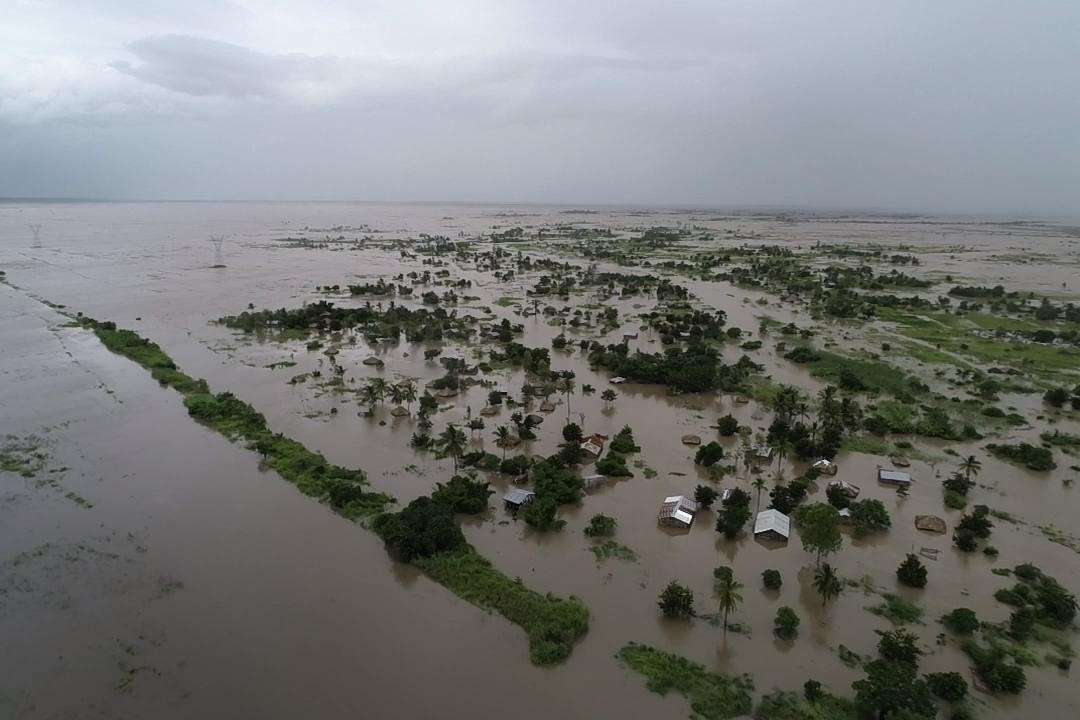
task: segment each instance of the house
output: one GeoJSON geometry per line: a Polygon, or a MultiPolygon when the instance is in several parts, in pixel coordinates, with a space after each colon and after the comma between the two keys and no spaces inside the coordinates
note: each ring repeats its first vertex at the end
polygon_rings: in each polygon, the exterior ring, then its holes
{"type": "Polygon", "coordinates": [[[505,495],[503,499],[505,508],[513,512],[517,511],[523,506],[531,503],[535,497],[535,493],[531,491],[522,489],[513,489],[505,495]]]}
{"type": "Polygon", "coordinates": [[[638,339],[639,335],[637,331],[633,332],[627,332],[623,333],[623,339],[625,340],[638,339]]]}
{"type": "Polygon", "coordinates": [[[603,437],[597,434],[585,437],[580,445],[581,450],[594,458],[598,458],[604,450],[604,441],[603,437]]]}
{"type": "Polygon", "coordinates": [[[751,450],[755,458],[762,460],[771,460],[775,451],[771,446],[760,444],[752,444],[751,450]]]}
{"type": "Polygon", "coordinates": [[[759,512],[755,521],[754,536],[784,541],[788,540],[790,532],[790,517],[772,508],[759,512]]]}
{"type": "Polygon", "coordinates": [[[828,488],[837,488],[844,492],[849,498],[853,499],[857,498],[861,490],[858,486],[847,482],[843,480],[833,480],[828,483],[828,488]]]}
{"type": "Polygon", "coordinates": [[[584,486],[586,490],[591,490],[604,484],[609,480],[608,476],[597,474],[593,474],[585,477],[583,479],[584,486]]]}
{"type": "Polygon", "coordinates": [[[817,470],[820,474],[833,476],[838,472],[838,468],[837,464],[830,460],[822,457],[811,464],[811,468],[817,470]]]}
{"type": "Polygon", "coordinates": [[[665,498],[658,515],[658,523],[661,525],[680,528],[689,528],[692,524],[698,508],[697,502],[685,496],[680,495],[665,498]]]}
{"type": "Polygon", "coordinates": [[[907,473],[895,470],[883,468],[878,466],[878,480],[882,483],[906,488],[910,486],[912,482],[911,476],[907,473]]]}
{"type": "Polygon", "coordinates": [[[625,378],[620,376],[615,376],[617,377],[610,378],[609,381],[612,384],[621,384],[627,381],[625,378]]]}

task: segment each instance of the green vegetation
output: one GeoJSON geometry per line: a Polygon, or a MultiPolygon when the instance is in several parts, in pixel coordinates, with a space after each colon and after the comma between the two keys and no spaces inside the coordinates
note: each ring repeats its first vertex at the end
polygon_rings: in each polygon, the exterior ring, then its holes
{"type": "Polygon", "coordinates": [[[661,593],[657,604],[665,617],[681,619],[688,618],[694,615],[694,599],[692,590],[679,584],[673,579],[661,593]]]}
{"type": "Polygon", "coordinates": [[[814,376],[828,381],[847,391],[906,396],[926,392],[926,386],[919,380],[888,364],[878,360],[853,358],[801,345],[788,352],[784,357],[792,361],[806,366],[814,376]]]}
{"type": "Polygon", "coordinates": [[[885,602],[880,605],[868,608],[873,613],[885,618],[895,625],[903,625],[922,622],[923,609],[894,594],[886,593],[882,595],[885,602]]]}
{"type": "Polygon", "coordinates": [[[0,447],[0,472],[15,473],[27,478],[33,477],[43,469],[48,458],[47,454],[40,450],[40,442],[36,437],[30,436],[22,438],[14,435],[7,435],[0,447]]]}
{"type": "Polygon", "coordinates": [[[762,572],[763,585],[766,589],[773,590],[779,590],[782,585],[782,577],[780,571],[773,569],[768,569],[762,572]]]}
{"type": "Polygon", "coordinates": [[[589,537],[610,537],[614,535],[617,527],[617,521],[612,517],[602,514],[596,514],[590,520],[590,524],[584,529],[584,534],[589,537]]]}
{"type": "Polygon", "coordinates": [[[791,692],[777,691],[764,695],[754,713],[755,720],[857,720],[858,716],[854,704],[849,700],[819,690],[808,697],[800,697],[797,693],[791,692]]]}
{"type": "Polygon", "coordinates": [[[638,558],[637,553],[632,549],[611,539],[596,543],[589,547],[588,550],[593,553],[598,561],[601,562],[613,558],[628,562],[635,562],[638,558]]]}
{"type": "Polygon", "coordinates": [[[537,665],[552,665],[563,661],[570,655],[574,643],[588,631],[589,615],[587,608],[576,598],[562,599],[549,594],[541,594],[526,587],[518,580],[512,579],[496,569],[472,548],[466,545],[453,551],[433,555],[413,562],[428,575],[467,601],[480,607],[497,611],[509,621],[522,627],[528,635],[530,643],[530,657],[537,665]]]}
{"type": "Polygon", "coordinates": [[[671,690],[676,690],[687,698],[694,713],[707,720],[722,720],[750,714],[752,707],[753,681],[746,675],[732,677],[707,671],[704,666],[677,655],[664,652],[647,646],[631,643],[620,650],[619,657],[627,666],[646,677],[649,689],[662,695],[671,690]]]}
{"type": "Polygon", "coordinates": [[[791,640],[797,635],[800,619],[793,609],[787,606],[782,606],[777,611],[774,621],[774,631],[777,636],[784,640],[791,640]]]}
{"type": "Polygon", "coordinates": [[[1032,445],[1028,443],[1020,443],[1018,444],[991,444],[986,447],[996,456],[1035,471],[1047,471],[1055,469],[1057,465],[1053,458],[1053,453],[1047,448],[1032,445]]]}
{"type": "Polygon", "coordinates": [[[899,582],[910,587],[917,588],[924,588],[927,583],[927,569],[917,555],[909,553],[904,561],[897,569],[896,575],[899,582]]]}
{"type": "Polygon", "coordinates": [[[1030,610],[1034,621],[1052,628],[1064,628],[1069,626],[1076,617],[1078,607],[1076,598],[1054,578],[1045,574],[1037,567],[1031,564],[1023,564],[1015,567],[1012,572],[1021,581],[1012,588],[999,590],[994,597],[1000,601],[1023,610],[1030,610]]]}
{"type": "Polygon", "coordinates": [[[626,425],[615,435],[610,444],[609,451],[624,455],[632,453],[639,452],[641,448],[636,443],[633,436],[633,432],[630,426],[626,425]]]}

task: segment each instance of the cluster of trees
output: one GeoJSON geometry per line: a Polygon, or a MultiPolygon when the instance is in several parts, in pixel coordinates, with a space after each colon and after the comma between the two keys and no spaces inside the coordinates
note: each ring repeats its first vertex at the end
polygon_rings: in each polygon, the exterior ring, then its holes
{"type": "Polygon", "coordinates": [[[437,341],[446,338],[467,339],[476,332],[476,317],[452,315],[442,308],[431,310],[424,308],[411,309],[397,304],[391,300],[384,310],[382,302],[373,305],[369,302],[358,308],[341,308],[328,301],[322,300],[298,308],[270,310],[246,311],[238,315],[222,317],[217,321],[230,328],[249,333],[270,330],[313,331],[319,333],[358,329],[369,337],[397,339],[403,332],[409,342],[437,341]]]}
{"type": "Polygon", "coordinates": [[[974,478],[981,468],[981,463],[975,456],[971,455],[962,462],[959,469],[951,473],[942,483],[945,492],[944,501],[946,506],[952,509],[962,509],[966,504],[968,494],[975,485],[974,478]]]}
{"type": "Polygon", "coordinates": [[[1068,402],[1074,410],[1080,410],[1080,384],[1070,389],[1063,387],[1053,388],[1047,391],[1043,396],[1044,402],[1054,407],[1059,408],[1063,407],[1068,402]]]}
{"type": "Polygon", "coordinates": [[[369,410],[388,399],[395,405],[404,406],[411,412],[411,405],[419,399],[416,384],[411,379],[392,384],[381,378],[372,378],[360,390],[361,402],[368,406],[369,410]]]}
{"type": "Polygon", "coordinates": [[[626,343],[612,344],[604,347],[594,344],[588,358],[591,365],[605,368],[632,381],[665,385],[675,392],[703,392],[719,388],[731,390],[739,390],[751,375],[764,369],[744,355],[734,364],[723,364],[715,348],[693,340],[684,348],[672,348],[660,353],[630,352],[626,343]]]}
{"type": "Polygon", "coordinates": [[[371,525],[382,539],[392,555],[404,563],[461,548],[467,543],[454,515],[455,513],[476,514],[487,510],[488,498],[494,493],[486,483],[455,475],[445,484],[439,483],[432,495],[417,498],[400,511],[382,514],[375,517],[371,525]]]}
{"type": "Polygon", "coordinates": [[[990,536],[993,524],[990,519],[988,505],[975,505],[971,513],[963,514],[957,524],[953,536],[953,543],[959,549],[966,552],[971,552],[977,549],[977,540],[986,539],[990,536]]]}
{"type": "Polygon", "coordinates": [[[858,431],[862,421],[862,409],[854,399],[840,396],[838,387],[831,385],[827,386],[819,393],[816,413],[799,389],[792,386],[783,385],[777,391],[773,401],[774,419],[768,430],[767,439],[781,458],[791,449],[802,459],[825,458],[835,457],[847,433],[858,431]]]}

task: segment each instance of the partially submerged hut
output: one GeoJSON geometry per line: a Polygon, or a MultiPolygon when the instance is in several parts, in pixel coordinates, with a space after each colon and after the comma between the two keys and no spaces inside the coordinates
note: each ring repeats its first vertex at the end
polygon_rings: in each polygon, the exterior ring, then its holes
{"type": "Polygon", "coordinates": [[[529,504],[535,499],[535,493],[529,490],[521,489],[513,489],[505,495],[503,499],[505,508],[514,512],[518,511],[523,506],[529,504]]]}
{"type": "Polygon", "coordinates": [[[754,531],[754,536],[784,541],[788,540],[790,533],[790,518],[777,510],[771,508],[760,512],[755,520],[754,531]]]}
{"type": "Polygon", "coordinates": [[[591,490],[605,484],[610,479],[608,476],[597,474],[592,474],[583,478],[583,483],[586,490],[591,490]]]}
{"type": "Polygon", "coordinates": [[[891,469],[885,468],[878,466],[878,479],[880,483],[906,488],[910,486],[912,482],[912,478],[908,473],[891,469]]]}
{"type": "Polygon", "coordinates": [[[832,476],[836,475],[838,471],[838,467],[836,463],[826,458],[821,458],[811,464],[811,468],[817,470],[820,474],[832,476]]]}
{"type": "Polygon", "coordinates": [[[657,516],[659,525],[681,528],[689,528],[692,524],[698,508],[697,502],[685,496],[680,495],[666,497],[657,516]]]}
{"type": "Polygon", "coordinates": [[[604,450],[604,438],[596,433],[583,439],[580,445],[580,450],[593,458],[598,458],[604,450]]]}
{"type": "Polygon", "coordinates": [[[844,492],[849,498],[856,499],[861,491],[860,487],[843,480],[833,480],[828,483],[827,488],[837,488],[844,492]]]}

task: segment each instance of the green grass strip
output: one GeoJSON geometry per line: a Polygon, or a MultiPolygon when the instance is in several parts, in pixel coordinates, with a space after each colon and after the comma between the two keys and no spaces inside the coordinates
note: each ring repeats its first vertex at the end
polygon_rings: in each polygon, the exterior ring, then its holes
{"type": "Polygon", "coordinates": [[[752,707],[753,682],[749,675],[731,676],[710,672],[702,665],[677,655],[665,652],[648,646],[631,643],[620,649],[619,657],[627,666],[646,677],[648,689],[663,695],[673,689],[685,696],[690,703],[694,713],[708,720],[721,720],[750,714],[752,707]]]}

